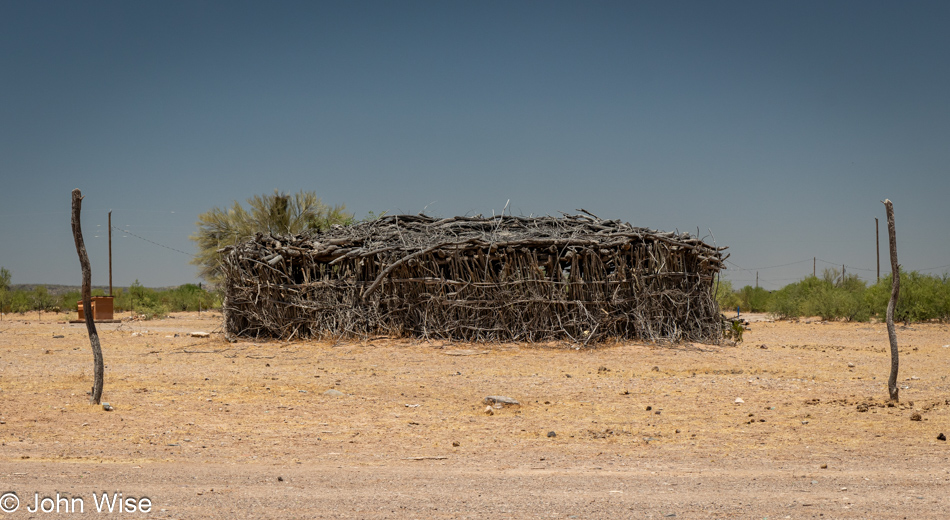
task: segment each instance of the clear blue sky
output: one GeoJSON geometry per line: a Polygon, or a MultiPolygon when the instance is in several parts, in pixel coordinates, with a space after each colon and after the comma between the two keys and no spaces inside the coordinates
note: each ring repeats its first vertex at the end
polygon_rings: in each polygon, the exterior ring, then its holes
{"type": "Polygon", "coordinates": [[[761,285],[774,289],[810,273],[816,256],[819,272],[834,263],[873,280],[875,264],[874,217],[881,218],[882,250],[886,252],[883,198],[895,201],[900,261],[908,270],[950,266],[950,2],[634,2],[243,2],[7,1],[0,2],[0,263],[13,272],[13,283],[80,284],[81,272],[70,231],[70,191],[78,187],[84,192],[83,227],[93,266],[93,284],[108,284],[106,212],[113,209],[113,224],[166,248],[120,232],[114,235],[114,284],[164,286],[196,281],[196,268],[188,263],[198,214],[273,190],[315,190],[327,204],[343,203],[359,217],[377,211],[450,215],[500,212],[509,199],[514,214],[554,214],[579,208],[649,228],[710,233],[733,254],[726,276],[739,286],[754,282],[757,267],[761,285]]]}

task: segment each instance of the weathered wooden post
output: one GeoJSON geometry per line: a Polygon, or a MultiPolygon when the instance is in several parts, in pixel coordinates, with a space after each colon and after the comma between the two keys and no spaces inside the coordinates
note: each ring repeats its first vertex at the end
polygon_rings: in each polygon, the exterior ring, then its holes
{"type": "Polygon", "coordinates": [[[94,357],[94,383],[90,400],[92,404],[100,404],[103,388],[104,366],[100,342],[94,322],[94,314],[91,302],[91,270],[88,257],[82,236],[80,220],[81,202],[83,198],[79,189],[73,189],[72,194],[72,217],[71,221],[73,234],[82,270],[82,298],[85,321],[94,357]]]}
{"type": "Polygon", "coordinates": [[[893,316],[899,295],[900,283],[900,275],[897,254],[895,222],[892,203],[888,198],[883,201],[886,209],[887,216],[891,266],[892,270],[892,286],[891,295],[886,312],[886,319],[891,355],[891,367],[888,382],[889,399],[893,401],[899,401],[899,390],[897,384],[899,361],[899,354],[896,333],[893,316]]]}

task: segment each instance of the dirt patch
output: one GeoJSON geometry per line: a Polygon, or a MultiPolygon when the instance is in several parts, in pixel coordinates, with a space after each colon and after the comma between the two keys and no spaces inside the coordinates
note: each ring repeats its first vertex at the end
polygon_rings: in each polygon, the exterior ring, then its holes
{"type": "Polygon", "coordinates": [[[889,360],[884,324],[754,322],[740,346],[619,344],[593,349],[522,344],[470,345],[384,339],[330,343],[253,341],[229,343],[218,334],[196,339],[191,331],[218,332],[221,315],[184,313],[162,320],[99,325],[107,371],[104,397],[114,412],[86,404],[93,366],[85,328],[56,315],[5,317],[0,327],[0,491],[15,491],[25,504],[34,492],[75,492],[126,487],[127,495],[155,495],[157,517],[255,517],[454,518],[669,516],[700,518],[745,516],[862,518],[941,517],[950,505],[943,490],[950,478],[950,446],[937,435],[950,433],[949,326],[925,323],[897,332],[901,350],[901,403],[889,407],[885,400],[889,360]],[[486,396],[510,396],[521,405],[486,409],[486,396]]]}

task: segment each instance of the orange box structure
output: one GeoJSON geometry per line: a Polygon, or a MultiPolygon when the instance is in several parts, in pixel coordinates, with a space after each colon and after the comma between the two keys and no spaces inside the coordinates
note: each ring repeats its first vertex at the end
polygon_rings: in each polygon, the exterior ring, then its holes
{"type": "MultiPolygon", "coordinates": [[[[114,320],[114,297],[108,296],[97,297],[91,297],[91,305],[93,321],[108,320],[114,320]]],[[[85,315],[82,300],[77,301],[78,315],[78,319],[81,321],[85,320],[85,315]]]]}

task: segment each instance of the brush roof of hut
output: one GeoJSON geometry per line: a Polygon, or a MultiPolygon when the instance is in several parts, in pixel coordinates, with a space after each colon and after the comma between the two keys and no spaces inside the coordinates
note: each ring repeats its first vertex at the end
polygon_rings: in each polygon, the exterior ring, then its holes
{"type": "Polygon", "coordinates": [[[463,216],[439,219],[424,215],[392,215],[350,226],[335,225],[325,232],[292,236],[259,235],[244,244],[222,248],[222,254],[238,248],[244,254],[261,253],[272,266],[277,256],[285,258],[304,256],[313,261],[336,264],[345,259],[375,257],[381,260],[405,260],[427,253],[483,250],[492,253],[500,250],[510,252],[512,248],[542,250],[549,253],[561,253],[569,257],[585,248],[609,250],[637,243],[664,244],[670,251],[691,250],[704,264],[704,270],[724,270],[722,251],[727,247],[716,247],[686,233],[663,232],[634,226],[619,220],[606,220],[585,214],[557,217],[523,217],[504,215],[489,217],[476,216],[468,217],[463,216]]]}

